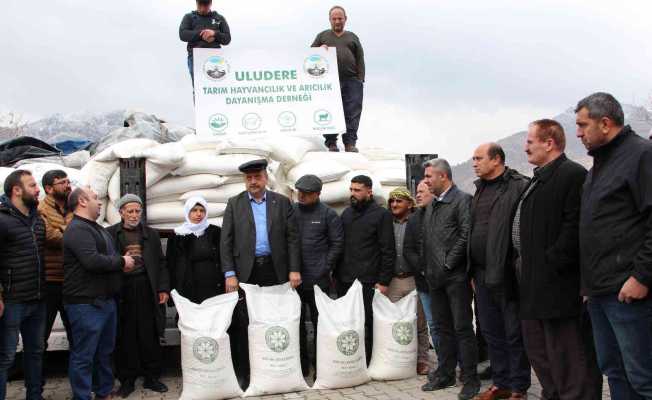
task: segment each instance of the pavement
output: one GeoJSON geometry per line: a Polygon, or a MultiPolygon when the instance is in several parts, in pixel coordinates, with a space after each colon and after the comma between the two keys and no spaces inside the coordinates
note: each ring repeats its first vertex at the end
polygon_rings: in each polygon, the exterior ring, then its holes
{"type": "MultiPolygon", "coordinates": [[[[284,400],[389,400],[436,399],[447,400],[456,400],[461,386],[454,387],[434,392],[423,392],[420,388],[426,381],[425,375],[410,379],[397,381],[374,381],[357,387],[333,390],[314,390],[250,398],[269,400],[275,399],[284,400]]],[[[142,388],[142,378],[136,382],[136,391],[128,398],[132,400],[164,400],[179,399],[182,388],[182,381],[178,354],[168,353],[166,357],[166,366],[161,380],[168,386],[169,392],[162,394],[156,393],[142,388]]],[[[43,398],[47,400],[67,400],[72,398],[70,387],[65,368],[65,353],[61,355],[52,357],[47,362],[47,382],[44,389],[43,398]]],[[[25,392],[23,380],[15,380],[8,383],[6,400],[20,400],[25,399],[25,392]]],[[[540,399],[541,386],[533,373],[531,387],[528,394],[530,399],[540,399]]],[[[603,388],[603,399],[610,399],[606,379],[603,388]]],[[[491,382],[484,380],[482,390],[488,388],[491,382]]],[[[312,384],[312,380],[309,376],[307,384],[312,384]]],[[[119,388],[119,382],[116,381],[115,389],[119,388]]],[[[434,359],[434,353],[430,356],[434,359]]]]}

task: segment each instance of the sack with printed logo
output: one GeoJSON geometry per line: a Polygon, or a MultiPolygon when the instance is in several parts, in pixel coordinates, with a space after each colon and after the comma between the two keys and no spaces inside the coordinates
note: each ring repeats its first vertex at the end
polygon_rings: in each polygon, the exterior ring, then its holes
{"type": "Polygon", "coordinates": [[[301,307],[301,302],[296,290],[292,289],[289,283],[267,287],[240,283],[240,287],[245,291],[249,322],[248,332],[250,367],[250,384],[243,397],[302,391],[309,389],[303,377],[300,360],[300,338],[299,334],[301,307]]]}
{"type": "Polygon", "coordinates": [[[365,314],[362,290],[362,285],[356,280],[348,291],[346,295],[336,300],[331,299],[316,285],[314,286],[315,300],[319,314],[317,333],[317,373],[315,382],[312,389],[333,389],[357,386],[365,383],[370,380],[367,370],[366,362],[364,326],[365,320],[365,314]]]}
{"type": "Polygon", "coordinates": [[[181,334],[181,354],[183,387],[180,400],[216,400],[237,397],[242,394],[233,368],[230,346],[230,339],[227,333],[238,298],[237,292],[230,293],[210,298],[199,304],[193,303],[173,290],[171,294],[179,316],[178,326],[181,334]]]}
{"type": "Polygon", "coordinates": [[[375,380],[397,380],[410,378],[416,376],[417,353],[418,341],[416,336],[417,328],[417,294],[415,290],[393,304],[388,297],[376,290],[372,301],[373,315],[373,347],[371,361],[369,367],[369,376],[375,380]]]}

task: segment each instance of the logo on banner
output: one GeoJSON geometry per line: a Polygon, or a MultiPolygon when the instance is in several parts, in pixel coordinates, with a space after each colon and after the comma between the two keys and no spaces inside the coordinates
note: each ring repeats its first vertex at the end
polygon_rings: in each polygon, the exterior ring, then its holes
{"type": "Polygon", "coordinates": [[[358,350],[360,342],[359,336],[357,332],[353,330],[348,330],[339,335],[337,339],[337,348],[343,355],[347,356],[351,356],[355,354],[358,350]]]}
{"type": "Polygon", "coordinates": [[[253,113],[249,113],[244,115],[242,119],[242,124],[245,129],[250,130],[256,130],[261,127],[262,119],[259,114],[253,113]]]}
{"type": "Polygon", "coordinates": [[[224,115],[219,113],[212,115],[209,119],[209,126],[211,130],[215,133],[223,133],[228,126],[228,118],[224,115]]]}
{"type": "Polygon", "coordinates": [[[202,337],[195,340],[193,344],[193,354],[196,359],[201,362],[205,364],[209,364],[215,361],[218,355],[218,351],[219,347],[217,341],[211,338],[207,337],[202,337]]]}
{"type": "Polygon", "coordinates": [[[278,121],[279,125],[285,128],[290,128],[295,126],[296,122],[296,116],[293,112],[289,111],[285,111],[280,113],[278,117],[278,121]]]}
{"type": "Polygon", "coordinates": [[[311,55],[304,60],[304,71],[309,75],[315,78],[320,78],[326,75],[329,69],[329,65],[327,60],[323,57],[319,55],[311,55]]]}
{"type": "Polygon", "coordinates": [[[318,124],[323,126],[326,125],[330,125],[332,122],[332,115],[329,111],[322,109],[315,111],[313,115],[314,122],[318,124]]]}
{"type": "Polygon", "coordinates": [[[265,336],[266,343],[269,349],[277,353],[285,351],[288,347],[290,343],[290,337],[289,332],[284,328],[279,326],[275,326],[270,328],[266,331],[265,336]]]}
{"type": "Polygon", "coordinates": [[[217,81],[221,80],[228,74],[229,70],[229,65],[223,57],[215,55],[217,56],[212,56],[207,59],[203,66],[203,70],[206,77],[212,80],[217,81]]]}

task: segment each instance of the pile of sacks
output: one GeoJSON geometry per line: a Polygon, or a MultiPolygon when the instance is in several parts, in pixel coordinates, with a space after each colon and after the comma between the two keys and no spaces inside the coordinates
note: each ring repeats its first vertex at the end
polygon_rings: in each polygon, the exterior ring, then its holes
{"type": "MultiPolygon", "coordinates": [[[[209,222],[220,226],[228,198],[236,195],[244,190],[243,176],[238,169],[241,164],[255,159],[264,158],[268,160],[269,188],[296,200],[295,182],[304,174],[318,175],[324,183],[321,197],[322,201],[340,212],[348,205],[350,180],[353,176],[363,174],[372,177],[374,195],[377,202],[384,205],[390,191],[399,186],[405,186],[405,163],[402,155],[377,149],[364,150],[360,153],[327,152],[321,136],[245,137],[226,138],[185,135],[179,141],[163,143],[147,138],[128,139],[112,144],[89,159],[80,169],[68,168],[58,164],[39,162],[25,163],[19,167],[33,171],[39,184],[44,173],[52,169],[61,169],[67,172],[74,186],[87,184],[97,193],[103,204],[99,222],[105,225],[113,225],[121,220],[115,204],[120,197],[120,158],[140,157],[146,159],[147,216],[149,224],[155,228],[166,229],[176,227],[184,221],[183,205],[186,199],[196,195],[202,195],[208,202],[209,222]]],[[[0,168],[1,183],[14,168],[0,168]]]]}
{"type": "Polygon", "coordinates": [[[248,137],[224,138],[187,135],[177,142],[160,144],[150,139],[131,139],[112,145],[94,156],[81,170],[81,180],[93,188],[105,205],[101,221],[107,224],[119,223],[120,217],[115,205],[120,196],[120,158],[141,157],[146,159],[147,215],[148,221],[154,228],[164,229],[173,228],[184,221],[183,206],[186,199],[200,194],[207,200],[209,221],[220,226],[228,199],[244,190],[243,176],[237,168],[243,163],[261,158],[268,159],[269,188],[291,198],[296,199],[294,184],[303,174],[315,174],[323,180],[322,201],[340,211],[348,204],[350,178],[360,174],[368,175],[373,179],[375,199],[383,205],[390,191],[399,186],[405,186],[405,164],[401,155],[374,150],[363,153],[334,153],[325,151],[321,137],[248,137]]]}

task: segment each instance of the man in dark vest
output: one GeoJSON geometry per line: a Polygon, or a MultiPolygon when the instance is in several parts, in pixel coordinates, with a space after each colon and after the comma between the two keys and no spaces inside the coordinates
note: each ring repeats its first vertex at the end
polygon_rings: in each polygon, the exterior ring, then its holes
{"type": "Polygon", "coordinates": [[[117,205],[121,218],[121,222],[108,228],[119,254],[132,256],[136,260],[135,270],[124,273],[119,306],[119,319],[116,351],[117,373],[122,385],[116,394],[126,399],[135,389],[135,380],[140,375],[145,376],[143,387],[159,393],[167,392],[168,388],[159,380],[161,372],[162,354],[159,338],[164,335],[165,321],[165,304],[169,297],[169,276],[161,246],[159,234],[155,230],[144,225],[141,219],[143,208],[142,200],[135,194],[126,194],[118,200],[117,205]]]}

